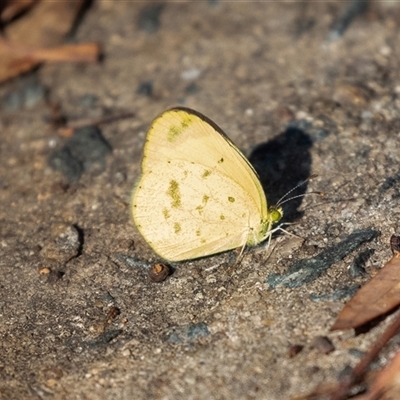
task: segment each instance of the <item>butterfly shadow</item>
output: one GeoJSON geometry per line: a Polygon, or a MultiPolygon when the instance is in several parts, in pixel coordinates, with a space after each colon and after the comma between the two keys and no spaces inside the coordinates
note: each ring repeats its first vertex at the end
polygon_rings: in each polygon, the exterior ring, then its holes
{"type": "MultiPolygon", "coordinates": [[[[301,182],[309,178],[311,174],[311,156],[310,152],[313,142],[309,134],[300,128],[296,127],[288,127],[286,130],[270,141],[258,145],[252,152],[249,157],[250,162],[258,173],[267,198],[268,206],[276,204],[278,200],[301,182]]],[[[304,197],[296,197],[283,205],[285,222],[293,222],[301,217],[304,214],[298,210],[304,197]]],[[[306,182],[287,196],[289,197],[306,194],[308,182],[306,182]]]]}

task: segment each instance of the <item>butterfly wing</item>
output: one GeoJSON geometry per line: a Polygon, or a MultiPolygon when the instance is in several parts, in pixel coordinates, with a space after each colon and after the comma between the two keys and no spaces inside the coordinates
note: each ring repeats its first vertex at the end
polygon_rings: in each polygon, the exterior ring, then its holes
{"type": "Polygon", "coordinates": [[[167,111],[155,120],[149,131],[145,145],[142,166],[142,175],[133,195],[132,204],[133,217],[140,232],[156,253],[168,260],[175,261],[200,257],[242,246],[246,243],[251,228],[259,225],[261,220],[267,218],[267,206],[265,196],[257,175],[247,160],[219,128],[205,117],[191,110],[182,108],[167,111]]]}

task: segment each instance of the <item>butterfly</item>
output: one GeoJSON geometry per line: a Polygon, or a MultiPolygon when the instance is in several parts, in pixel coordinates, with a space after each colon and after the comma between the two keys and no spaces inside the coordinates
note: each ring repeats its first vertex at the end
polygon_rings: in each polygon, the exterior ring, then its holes
{"type": "Polygon", "coordinates": [[[274,230],[273,225],[280,221],[283,215],[282,207],[268,207],[266,197],[257,173],[243,154],[217,125],[199,112],[182,107],[169,109],[156,118],[149,129],[144,147],[142,163],[142,173],[132,195],[131,210],[134,221],[139,231],[146,241],[157,254],[168,261],[179,261],[198,258],[240,247],[256,245],[270,237],[274,230]]]}

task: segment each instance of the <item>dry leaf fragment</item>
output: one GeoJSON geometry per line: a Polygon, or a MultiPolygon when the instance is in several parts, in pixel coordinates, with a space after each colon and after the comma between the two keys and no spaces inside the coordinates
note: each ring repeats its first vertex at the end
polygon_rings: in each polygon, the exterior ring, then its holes
{"type": "Polygon", "coordinates": [[[390,241],[391,247],[393,252],[393,256],[371,281],[364,285],[346,305],[341,312],[331,330],[347,329],[359,327],[372,320],[390,311],[400,304],[400,237],[393,235],[390,241]]]}
{"type": "MultiPolygon", "coordinates": [[[[394,320],[378,339],[377,339],[372,347],[352,370],[335,385],[329,384],[324,384],[319,386],[311,393],[301,398],[306,400],[326,398],[330,400],[344,400],[349,398],[348,395],[352,386],[361,381],[371,363],[377,356],[382,349],[400,330],[400,315],[398,314],[394,320]]],[[[386,378],[382,377],[381,382],[372,387],[377,388],[370,393],[378,397],[357,397],[357,400],[372,400],[395,399],[399,398],[399,386],[395,382],[399,377],[398,371],[399,369],[399,361],[396,356],[395,365],[386,378]],[[388,393],[393,397],[382,397],[383,392],[379,389],[388,389],[388,393]]],[[[400,243],[400,237],[396,242],[400,243]]],[[[295,399],[300,400],[300,398],[295,399]]]]}
{"type": "Polygon", "coordinates": [[[400,398],[400,351],[398,351],[395,356],[392,360],[379,374],[376,378],[370,390],[364,395],[356,397],[355,400],[383,400],[396,399],[400,398]]]}
{"type": "MultiPolygon", "coordinates": [[[[69,60],[88,61],[95,61],[99,55],[98,45],[94,44],[59,47],[63,42],[67,34],[71,29],[85,3],[85,0],[69,1],[40,0],[35,2],[23,16],[7,24],[4,31],[7,42],[3,38],[0,48],[0,82],[4,81],[30,70],[45,60],[69,60]]],[[[3,9],[2,18],[8,18],[16,12],[8,9],[3,9]],[[4,17],[6,10],[9,14],[4,17]]]]}
{"type": "Polygon", "coordinates": [[[6,23],[27,10],[39,0],[4,0],[0,6],[0,20],[2,25],[6,24],[6,23]]]}
{"type": "MultiPolygon", "coordinates": [[[[63,62],[67,61],[72,62],[96,62],[100,59],[101,51],[99,44],[95,43],[70,44],[49,48],[42,48],[30,47],[9,42],[0,38],[0,49],[5,52],[7,52],[15,57],[19,57],[18,62],[25,60],[38,63],[46,61],[51,62],[63,62]]],[[[14,65],[11,61],[10,66],[14,65]]]]}

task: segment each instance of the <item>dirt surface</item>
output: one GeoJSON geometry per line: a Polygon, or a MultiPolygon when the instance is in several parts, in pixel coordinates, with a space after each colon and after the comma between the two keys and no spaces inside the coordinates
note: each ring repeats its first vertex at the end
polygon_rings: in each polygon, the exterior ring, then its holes
{"type": "MultiPolygon", "coordinates": [[[[105,59],[100,65],[46,65],[37,72],[38,82],[48,89],[49,101],[60,104],[69,121],[83,118],[96,119],[129,111],[134,117],[101,126],[102,135],[113,150],[100,152],[73,181],[51,167],[50,158],[68,142],[48,122],[51,112],[45,102],[8,112],[3,104],[0,120],[0,316],[0,399],[286,399],[309,392],[319,383],[334,382],[347,365],[354,366],[390,320],[357,337],[353,331],[328,332],[346,299],[314,302],[309,295],[327,294],[368,281],[390,257],[389,237],[399,232],[400,158],[400,9],[397,3],[373,3],[367,12],[354,20],[342,37],[329,42],[329,32],[347,4],[340,2],[299,4],[216,2],[170,3],[158,8],[159,23],[143,11],[147,3],[98,1],[88,11],[77,32],[75,41],[99,41],[104,45],[105,59]],[[302,238],[279,234],[272,240],[272,255],[263,246],[247,250],[242,261],[234,267],[237,251],[173,265],[173,274],[160,284],[148,281],[148,268],[159,260],[145,243],[131,221],[129,206],[131,192],[137,179],[146,131],[154,117],[174,104],[194,108],[215,121],[246,154],[260,173],[270,204],[313,172],[319,175],[307,188],[325,192],[325,197],[311,196],[285,203],[285,222],[295,222],[286,229],[302,238]],[[265,279],[272,273],[283,273],[295,261],[314,257],[358,229],[372,228],[382,235],[352,251],[309,284],[290,289],[280,285],[271,290],[265,279]],[[348,267],[362,250],[370,253],[364,277],[350,278],[348,267]],[[334,350],[326,353],[312,344],[320,336],[330,337],[334,350]],[[294,344],[305,348],[291,359],[288,352],[294,344]]],[[[397,337],[375,365],[384,365],[400,342],[397,337]]],[[[19,86],[17,80],[1,87],[2,98],[19,86]]]]}

